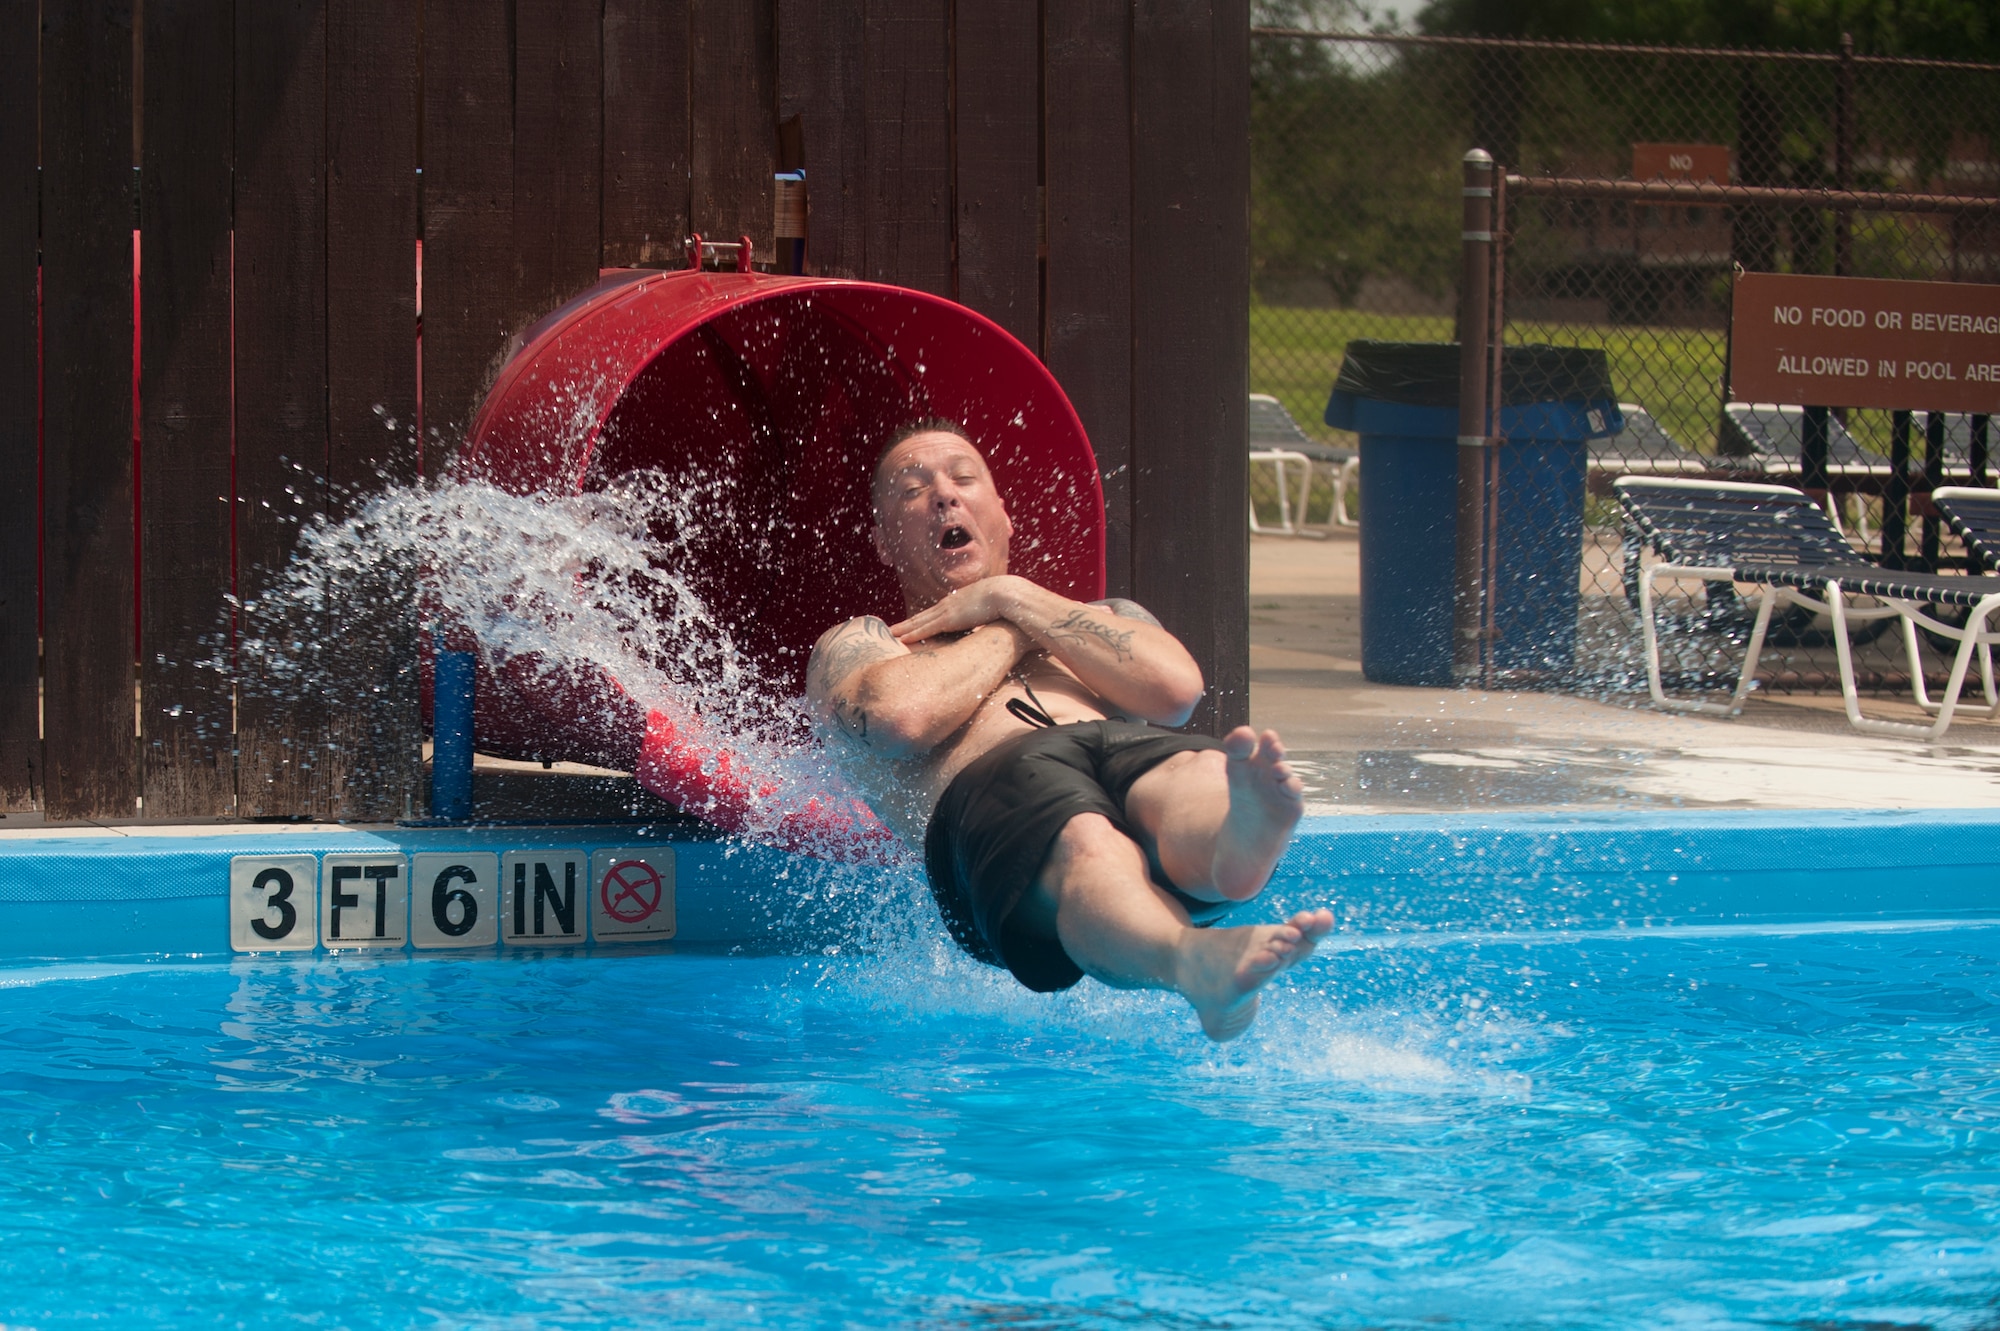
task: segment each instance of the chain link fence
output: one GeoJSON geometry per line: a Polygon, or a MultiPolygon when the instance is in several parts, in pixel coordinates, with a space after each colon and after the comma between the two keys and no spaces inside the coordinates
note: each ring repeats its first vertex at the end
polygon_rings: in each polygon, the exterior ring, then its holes
{"type": "MultiPolygon", "coordinates": [[[[1621,198],[1585,182],[1659,179],[1771,187],[2000,197],[2000,66],[1840,55],[1376,35],[1336,36],[1259,28],[1253,42],[1251,388],[1275,399],[1321,447],[1355,446],[1321,418],[1350,340],[1453,341],[1460,269],[1459,182],[1464,151],[1484,146],[1508,175],[1575,181],[1563,190],[1516,188],[1504,198],[1495,293],[1503,342],[1602,349],[1624,414],[1623,431],[1589,443],[1576,667],[1548,682],[1589,691],[1645,688],[1613,482],[1621,474],[1705,474],[1797,484],[1804,404],[1732,404],[1726,388],[1731,280],[1737,269],[1968,282],[2000,282],[2000,208],[1903,212],[1797,203],[1724,206],[1621,198]]],[[[1973,469],[1974,420],[1837,410],[1829,427],[1834,497],[1849,538],[1894,565],[1949,569],[1963,556],[1920,499],[1905,510],[1899,491],[1911,483],[1992,483],[1973,469]],[[1888,483],[1899,430],[1908,442],[1905,482],[1888,483]]],[[[1714,684],[1733,676],[1750,623],[1735,598],[1687,584],[1667,606],[1669,687],[1714,684]]],[[[1759,676],[1766,692],[1838,690],[1828,627],[1797,613],[1779,625],[1759,676]]],[[[1862,646],[1856,660],[1863,685],[1888,694],[1907,690],[1909,669],[1893,632],[1862,646]]],[[[1310,498],[1309,519],[1331,517],[1332,486],[1320,480],[1310,498]]],[[[1251,489],[1273,513],[1273,468],[1258,468],[1251,489]]],[[[1365,525],[1365,473],[1345,498],[1365,525]]],[[[1927,674],[1944,663],[1926,645],[1927,674]]]]}

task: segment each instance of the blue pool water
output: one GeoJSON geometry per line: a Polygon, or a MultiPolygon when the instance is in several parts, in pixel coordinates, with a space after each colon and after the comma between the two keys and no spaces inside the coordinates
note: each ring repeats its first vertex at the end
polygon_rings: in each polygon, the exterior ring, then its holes
{"type": "Polygon", "coordinates": [[[921,937],[878,954],[323,958],[0,969],[0,1324],[429,1326],[1686,1327],[2000,1326],[2000,924],[1936,919],[1877,925],[1558,934],[1350,936],[1278,985],[1252,1035],[1222,1050],[1205,1044],[1176,1000],[1093,987],[1039,999],[921,937]]]}

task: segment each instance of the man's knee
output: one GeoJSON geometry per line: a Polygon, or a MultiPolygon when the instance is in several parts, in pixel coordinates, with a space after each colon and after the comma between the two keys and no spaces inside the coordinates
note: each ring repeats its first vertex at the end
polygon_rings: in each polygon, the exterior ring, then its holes
{"type": "Polygon", "coordinates": [[[1071,818],[1058,836],[1053,860],[1065,864],[1104,860],[1143,860],[1143,853],[1135,841],[1100,813],[1082,813],[1071,818]]]}
{"type": "Polygon", "coordinates": [[[1037,875],[1009,917],[1008,926],[1051,937],[1056,936],[1056,918],[1065,888],[1075,882],[1098,876],[1107,871],[1138,867],[1143,874],[1144,857],[1138,846],[1102,814],[1084,813],[1071,817],[1059,833],[1037,875]]]}

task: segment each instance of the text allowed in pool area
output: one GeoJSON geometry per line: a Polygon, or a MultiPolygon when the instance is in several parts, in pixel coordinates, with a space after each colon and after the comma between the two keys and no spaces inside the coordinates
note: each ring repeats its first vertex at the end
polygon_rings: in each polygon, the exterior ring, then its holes
{"type": "Polygon", "coordinates": [[[540,947],[663,941],[675,937],[675,853],[665,846],[640,847],[427,851],[407,854],[397,851],[235,856],[229,870],[230,943],[236,952],[263,952],[540,947]]]}

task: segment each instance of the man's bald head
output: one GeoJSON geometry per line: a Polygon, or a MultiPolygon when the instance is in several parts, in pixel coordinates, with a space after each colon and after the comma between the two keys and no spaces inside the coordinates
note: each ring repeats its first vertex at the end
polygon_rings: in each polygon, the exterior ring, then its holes
{"type": "Polygon", "coordinates": [[[883,562],[895,570],[910,610],[931,606],[957,588],[1007,572],[1012,525],[984,457],[962,426],[953,421],[917,421],[895,432],[879,456],[872,484],[875,547],[883,562]]]}
{"type": "Polygon", "coordinates": [[[959,422],[944,417],[925,417],[904,424],[891,433],[878,451],[871,474],[871,497],[878,502],[885,477],[883,465],[899,446],[919,434],[940,433],[956,436],[978,451],[978,447],[966,428],[959,422]]]}

